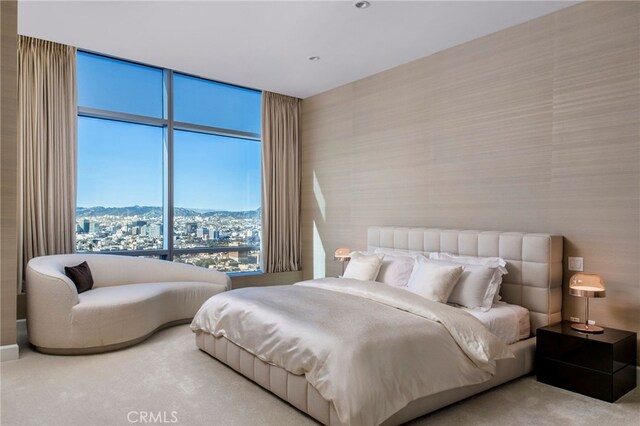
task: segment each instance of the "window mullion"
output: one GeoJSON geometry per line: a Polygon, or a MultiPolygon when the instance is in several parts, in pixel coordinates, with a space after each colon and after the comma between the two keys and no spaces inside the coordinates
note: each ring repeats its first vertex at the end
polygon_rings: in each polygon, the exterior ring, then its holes
{"type": "Polygon", "coordinates": [[[78,115],[91,118],[104,119],[129,123],[147,125],[159,127],[167,125],[167,120],[158,118],[144,116],[133,114],[110,111],[93,108],[78,107],[78,115]]]}
{"type": "Polygon", "coordinates": [[[168,250],[168,260],[173,261],[174,231],[174,157],[173,100],[173,72],[170,70],[165,70],[166,103],[165,105],[168,123],[167,126],[167,173],[165,181],[167,192],[166,221],[167,222],[165,234],[166,242],[166,246],[168,250]]]}

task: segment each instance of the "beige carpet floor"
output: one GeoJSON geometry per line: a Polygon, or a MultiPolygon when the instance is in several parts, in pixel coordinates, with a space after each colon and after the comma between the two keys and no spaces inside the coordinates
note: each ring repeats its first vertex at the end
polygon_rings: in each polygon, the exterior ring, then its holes
{"type": "MultiPolygon", "coordinates": [[[[86,356],[49,356],[35,352],[24,342],[25,334],[21,332],[20,360],[1,363],[0,368],[1,390],[1,425],[116,425],[147,424],[202,425],[316,425],[316,422],[224,365],[198,350],[188,326],[182,325],[162,331],[135,347],[111,353],[86,356]]],[[[607,403],[538,383],[533,376],[527,376],[415,420],[411,425],[581,425],[640,425],[640,389],[636,389],[613,404],[607,403]]]]}

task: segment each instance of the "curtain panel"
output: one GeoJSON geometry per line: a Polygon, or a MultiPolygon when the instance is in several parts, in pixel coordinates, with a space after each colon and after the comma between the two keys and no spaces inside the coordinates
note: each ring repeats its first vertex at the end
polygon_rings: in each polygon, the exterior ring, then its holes
{"type": "Polygon", "coordinates": [[[77,104],[76,81],[76,48],[30,37],[19,36],[18,45],[18,127],[20,148],[22,229],[21,238],[22,257],[20,273],[31,258],[46,255],[72,253],[75,247],[75,221],[77,158],[77,104]]]}
{"type": "Polygon", "coordinates": [[[300,270],[301,261],[300,218],[300,182],[301,178],[300,167],[300,99],[263,91],[262,100],[262,236],[263,270],[268,273],[300,270]]]}

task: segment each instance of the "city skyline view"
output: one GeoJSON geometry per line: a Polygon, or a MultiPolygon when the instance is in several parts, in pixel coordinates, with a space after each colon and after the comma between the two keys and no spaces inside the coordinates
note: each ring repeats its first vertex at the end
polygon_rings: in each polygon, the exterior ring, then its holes
{"type": "MultiPolygon", "coordinates": [[[[173,260],[207,268],[212,268],[225,272],[246,272],[260,270],[260,252],[259,248],[261,241],[261,209],[238,212],[219,211],[213,212],[200,212],[176,207],[174,212],[173,233],[173,245],[175,252],[173,260]],[[215,252],[181,253],[181,249],[198,250],[211,248],[220,249],[215,252]]],[[[166,250],[163,208],[159,206],[131,206],[129,207],[98,207],[88,208],[78,207],[76,219],[76,248],[78,252],[118,252],[134,250],[138,252],[166,250]]]]}

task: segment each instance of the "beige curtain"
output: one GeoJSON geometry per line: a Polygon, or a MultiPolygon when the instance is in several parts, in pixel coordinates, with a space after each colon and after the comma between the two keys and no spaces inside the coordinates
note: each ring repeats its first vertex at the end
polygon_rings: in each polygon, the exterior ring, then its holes
{"type": "Polygon", "coordinates": [[[67,253],[73,253],[75,246],[76,163],[77,151],[76,48],[29,37],[19,36],[18,47],[18,127],[20,148],[22,228],[21,239],[23,268],[30,259],[37,256],[67,253]]]}
{"type": "Polygon", "coordinates": [[[299,132],[300,112],[300,99],[268,92],[263,92],[262,101],[262,233],[263,270],[268,273],[300,270],[301,245],[300,240],[300,140],[299,132]]]}

